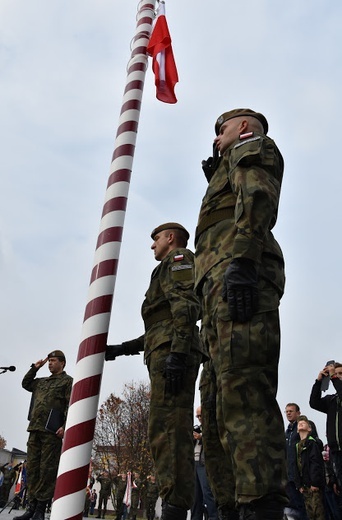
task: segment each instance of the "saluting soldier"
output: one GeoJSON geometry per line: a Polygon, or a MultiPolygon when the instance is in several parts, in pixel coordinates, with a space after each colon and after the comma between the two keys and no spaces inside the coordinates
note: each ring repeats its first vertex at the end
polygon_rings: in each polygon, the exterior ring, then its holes
{"type": "Polygon", "coordinates": [[[32,364],[30,369],[24,377],[22,383],[23,388],[32,393],[29,415],[29,424],[28,428],[29,436],[27,447],[27,482],[29,502],[27,511],[14,520],[26,520],[31,518],[35,520],[44,520],[44,515],[47,503],[53,498],[64,432],[72,385],[72,378],[65,371],[66,359],[64,353],[60,350],[55,350],[49,353],[47,357],[32,364]],[[51,377],[36,378],[37,373],[47,362],[51,377]]]}
{"type": "MultiPolygon", "coordinates": [[[[282,156],[274,141],[267,136],[268,124],[265,116],[250,109],[235,109],[220,115],[215,124],[214,154],[202,166],[209,184],[201,206],[195,240],[196,289],[201,301],[203,336],[209,350],[216,381],[216,419],[222,445],[228,456],[224,461],[229,464],[234,484],[225,509],[220,511],[221,518],[235,518],[234,505],[238,504],[240,519],[281,520],[286,499],[284,484],[286,478],[283,421],[276,399],[280,342],[278,307],[284,290],[284,262],[282,252],[271,231],[276,222],[284,166],[282,156]]],[[[209,469],[210,447],[206,446],[205,431],[203,427],[203,442],[209,469]]]]}
{"type": "Polygon", "coordinates": [[[194,467],[192,434],[195,385],[199,367],[204,353],[199,338],[198,328],[196,323],[200,316],[199,300],[194,291],[194,257],[192,252],[186,248],[189,237],[188,231],[181,224],[171,222],[160,225],[153,230],[151,236],[153,243],[151,247],[159,264],[152,273],[150,285],[146,293],[142,308],[142,315],[145,326],[145,334],[137,339],[117,345],[107,346],[106,360],[115,359],[115,356],[136,354],[143,350],[151,382],[151,394],[149,424],[149,438],[152,456],[154,460],[160,495],[163,500],[162,520],[184,520],[194,500],[194,467]]]}
{"type": "Polygon", "coordinates": [[[99,475],[96,480],[100,483],[101,487],[100,488],[99,497],[98,510],[98,514],[96,518],[100,518],[104,519],[106,514],[108,499],[110,498],[112,486],[112,481],[109,475],[109,471],[105,471],[99,475]]]}

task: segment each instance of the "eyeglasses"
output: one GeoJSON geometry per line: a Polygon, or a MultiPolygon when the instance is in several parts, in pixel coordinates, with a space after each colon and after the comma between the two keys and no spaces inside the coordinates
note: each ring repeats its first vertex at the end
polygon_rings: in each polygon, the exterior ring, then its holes
{"type": "Polygon", "coordinates": [[[201,418],[201,414],[197,415],[196,414],[196,418],[201,418]]]}

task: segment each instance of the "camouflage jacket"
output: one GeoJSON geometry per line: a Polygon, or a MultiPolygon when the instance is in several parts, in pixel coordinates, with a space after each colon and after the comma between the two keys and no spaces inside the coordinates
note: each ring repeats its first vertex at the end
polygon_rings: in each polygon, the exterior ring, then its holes
{"type": "Polygon", "coordinates": [[[145,493],[146,495],[146,499],[149,501],[157,501],[157,500],[159,496],[159,491],[157,483],[156,483],[149,480],[146,483],[146,489],[145,493]]]}
{"type": "Polygon", "coordinates": [[[136,345],[140,344],[140,351],[144,350],[145,359],[159,346],[166,343],[171,343],[171,352],[189,354],[190,350],[196,350],[206,354],[199,338],[199,331],[196,324],[200,317],[200,302],[194,291],[194,255],[190,250],[183,248],[178,248],[171,251],[152,272],[150,285],[145,295],[145,299],[142,305],[142,315],[145,326],[145,334],[139,338],[126,343],[126,345],[132,344],[136,345]]]}
{"type": "Polygon", "coordinates": [[[98,476],[96,480],[100,483],[101,486],[100,491],[100,495],[104,495],[109,496],[111,492],[112,484],[111,478],[103,476],[98,476]]]}
{"type": "Polygon", "coordinates": [[[116,490],[116,494],[118,497],[122,497],[124,496],[127,484],[127,481],[125,477],[124,481],[121,477],[117,476],[118,477],[114,477],[113,481],[115,485],[116,490]]]}
{"type": "Polygon", "coordinates": [[[32,393],[31,405],[28,418],[30,422],[27,431],[46,431],[45,426],[51,409],[59,410],[64,416],[64,426],[65,424],[72,386],[72,378],[64,372],[56,375],[52,374],[50,377],[36,378],[37,370],[33,365],[24,377],[22,381],[22,387],[26,390],[32,393]]]}
{"type": "MultiPolygon", "coordinates": [[[[227,150],[219,162],[209,184],[201,206],[195,240],[196,248],[195,257],[196,287],[200,285],[202,279],[215,265],[233,258],[243,257],[255,261],[259,270],[259,280],[276,289],[277,299],[282,296],[284,288],[284,262],[281,250],[271,231],[276,222],[283,171],[283,159],[274,141],[264,135],[255,134],[250,138],[237,141],[227,150]]],[[[278,305],[274,301],[271,306],[278,305]]]]}

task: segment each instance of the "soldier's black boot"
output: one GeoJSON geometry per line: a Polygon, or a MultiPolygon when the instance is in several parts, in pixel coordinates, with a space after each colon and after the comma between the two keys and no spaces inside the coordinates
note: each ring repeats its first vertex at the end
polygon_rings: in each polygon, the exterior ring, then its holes
{"type": "Polygon", "coordinates": [[[187,510],[177,506],[175,506],[166,502],[163,502],[161,520],[186,520],[187,516],[187,510]]]}
{"type": "Polygon", "coordinates": [[[287,499],[282,496],[274,494],[269,494],[257,500],[255,500],[247,504],[242,504],[239,508],[239,520],[283,520],[284,512],[284,508],[287,503],[287,499]]]}
{"type": "Polygon", "coordinates": [[[101,518],[101,508],[98,509],[98,514],[96,518],[99,519],[101,518]]]}
{"type": "Polygon", "coordinates": [[[218,519],[221,520],[239,520],[239,514],[237,510],[233,509],[226,505],[222,505],[224,506],[218,506],[217,510],[218,514],[218,519]]]}
{"type": "Polygon", "coordinates": [[[45,518],[45,513],[47,502],[48,501],[37,501],[37,504],[36,509],[32,518],[32,520],[44,520],[45,518]]]}
{"type": "Polygon", "coordinates": [[[14,520],[27,520],[32,518],[35,512],[37,501],[34,499],[35,500],[31,500],[28,502],[28,506],[26,512],[22,515],[14,517],[14,520]]]}

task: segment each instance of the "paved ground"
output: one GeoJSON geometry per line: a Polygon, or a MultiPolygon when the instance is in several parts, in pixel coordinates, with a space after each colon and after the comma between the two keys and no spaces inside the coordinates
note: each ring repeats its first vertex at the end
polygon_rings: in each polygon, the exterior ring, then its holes
{"type": "MultiPolygon", "coordinates": [[[[9,508],[5,508],[0,515],[0,520],[11,520],[15,518],[15,516],[19,516],[23,514],[25,512],[23,509],[15,510],[10,511],[10,506],[9,508]]],[[[50,515],[45,515],[45,519],[48,520],[50,517],[50,515]]]]}
{"type": "MultiPolygon", "coordinates": [[[[14,516],[18,516],[23,515],[24,511],[23,509],[10,511],[10,508],[5,508],[0,515],[0,520],[12,520],[16,517],[14,516]]],[[[106,515],[107,520],[113,519],[115,517],[112,515],[106,515]]],[[[49,520],[50,516],[50,514],[45,514],[45,520],[49,520]]],[[[87,518],[92,519],[90,518],[95,518],[96,515],[91,515],[87,518]]]]}

